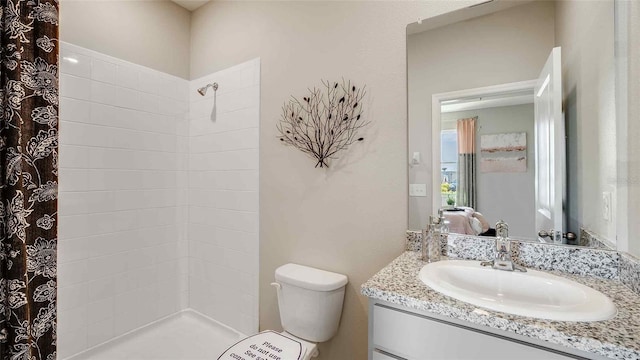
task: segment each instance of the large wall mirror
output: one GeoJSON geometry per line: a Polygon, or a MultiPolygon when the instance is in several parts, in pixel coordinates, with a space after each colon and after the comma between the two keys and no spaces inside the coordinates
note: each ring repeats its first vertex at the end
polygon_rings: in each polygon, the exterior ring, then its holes
{"type": "Polygon", "coordinates": [[[493,226],[499,219],[509,223],[511,237],[526,240],[583,245],[593,245],[588,234],[594,234],[608,246],[615,247],[616,229],[616,129],[614,0],[510,1],[494,1],[411,24],[407,29],[409,144],[409,230],[424,229],[429,216],[444,208],[451,232],[494,237],[493,226]]]}

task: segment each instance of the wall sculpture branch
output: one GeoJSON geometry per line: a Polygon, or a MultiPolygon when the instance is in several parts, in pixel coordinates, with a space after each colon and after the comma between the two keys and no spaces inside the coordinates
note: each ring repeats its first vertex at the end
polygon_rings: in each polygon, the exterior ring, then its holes
{"type": "Polygon", "coordinates": [[[279,138],[284,144],[292,146],[300,150],[317,161],[315,167],[328,167],[328,159],[335,159],[338,153],[350,147],[354,142],[360,142],[365,139],[358,135],[359,130],[370,123],[363,118],[362,100],[366,93],[364,88],[358,88],[349,81],[342,80],[342,83],[322,81],[323,89],[314,88],[309,90],[309,95],[301,101],[294,97],[282,106],[282,115],[277,127],[280,134],[279,138]]]}

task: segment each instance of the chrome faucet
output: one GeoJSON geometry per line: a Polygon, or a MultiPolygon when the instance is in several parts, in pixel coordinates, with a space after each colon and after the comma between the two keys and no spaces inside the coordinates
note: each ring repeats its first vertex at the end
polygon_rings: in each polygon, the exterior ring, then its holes
{"type": "Polygon", "coordinates": [[[481,266],[490,266],[494,269],[509,271],[516,271],[526,272],[526,268],[513,263],[511,255],[511,242],[508,236],[508,224],[500,219],[496,224],[496,256],[494,260],[490,261],[481,262],[481,266]]]}
{"type": "Polygon", "coordinates": [[[438,211],[438,223],[440,227],[440,233],[442,240],[446,245],[449,233],[449,226],[446,224],[450,223],[446,220],[444,213],[444,209],[441,207],[438,211]]]}

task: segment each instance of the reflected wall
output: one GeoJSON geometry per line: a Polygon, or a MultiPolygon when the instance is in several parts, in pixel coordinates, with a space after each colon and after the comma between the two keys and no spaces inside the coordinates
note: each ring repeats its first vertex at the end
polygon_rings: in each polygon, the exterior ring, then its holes
{"type": "MultiPolygon", "coordinates": [[[[555,41],[554,7],[552,2],[543,1],[516,7],[485,16],[407,36],[408,89],[409,155],[417,151],[421,153],[422,163],[409,168],[409,183],[425,183],[429,190],[432,186],[432,168],[439,170],[431,164],[431,98],[433,94],[534,79],[537,77],[555,41]]],[[[409,229],[420,229],[425,227],[428,219],[437,209],[432,209],[431,197],[409,197],[409,229]]]]}

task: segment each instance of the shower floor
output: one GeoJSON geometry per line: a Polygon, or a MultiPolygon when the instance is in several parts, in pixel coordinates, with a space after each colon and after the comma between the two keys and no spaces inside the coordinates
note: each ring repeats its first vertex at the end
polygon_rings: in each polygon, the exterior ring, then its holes
{"type": "Polygon", "coordinates": [[[219,324],[193,311],[186,310],[177,314],[153,324],[130,333],[70,358],[67,360],[91,360],[168,359],[182,360],[193,359],[216,359],[224,350],[244,337],[243,335],[219,324]]]}

